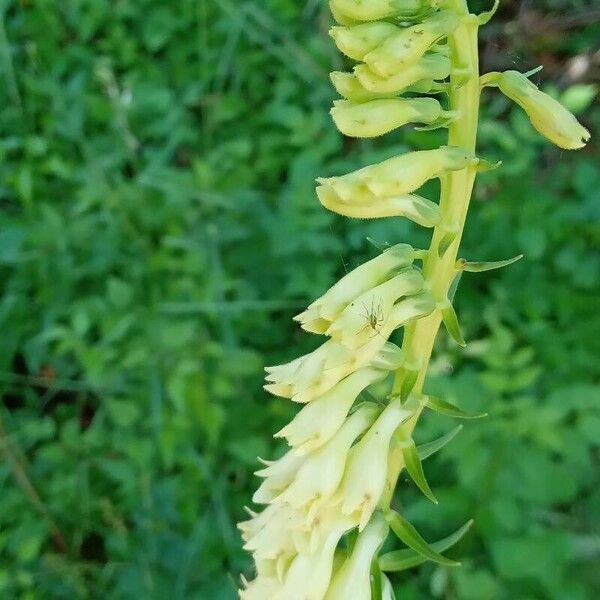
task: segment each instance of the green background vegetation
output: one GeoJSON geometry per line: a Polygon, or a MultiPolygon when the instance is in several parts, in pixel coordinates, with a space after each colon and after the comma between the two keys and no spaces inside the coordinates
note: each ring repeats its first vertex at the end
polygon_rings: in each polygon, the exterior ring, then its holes
{"type": "MultiPolygon", "coordinates": [[[[262,392],[262,369],[312,348],[316,342],[291,322],[292,315],[348,269],[378,251],[366,241],[427,243],[428,233],[400,220],[348,221],[324,211],[315,199],[313,178],[343,172],[406,150],[438,146],[444,135],[404,131],[373,142],[343,140],[327,115],[333,95],[326,73],[345,64],[328,38],[329,16],[323,2],[312,0],[64,0],[0,1],[0,266],[2,351],[0,361],[0,598],[25,600],[79,598],[233,599],[239,573],[250,568],[235,528],[255,486],[256,455],[271,457],[280,450],[269,436],[290,418],[294,408],[262,392]]],[[[460,436],[425,465],[441,505],[433,507],[404,479],[397,501],[428,540],[445,536],[473,515],[476,526],[452,553],[465,558],[463,569],[449,570],[428,564],[395,578],[403,600],[592,599],[600,586],[600,517],[599,455],[600,423],[600,113],[593,86],[600,71],[598,9],[592,0],[505,1],[496,20],[482,32],[482,56],[485,69],[547,67],[536,79],[561,97],[596,135],[585,151],[565,153],[539,139],[522,113],[492,91],[486,91],[480,134],[480,153],[504,167],[479,179],[461,255],[473,260],[497,260],[523,252],[526,259],[502,271],[463,277],[456,304],[469,345],[464,353],[441,333],[428,387],[465,408],[490,412],[487,419],[467,423],[460,436]]],[[[419,440],[428,440],[455,425],[448,420],[430,417],[419,426],[419,440]]]]}

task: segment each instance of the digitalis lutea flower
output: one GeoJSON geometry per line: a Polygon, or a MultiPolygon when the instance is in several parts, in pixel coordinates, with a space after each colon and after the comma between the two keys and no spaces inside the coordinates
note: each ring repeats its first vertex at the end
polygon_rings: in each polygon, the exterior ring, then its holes
{"type": "Polygon", "coordinates": [[[370,569],[373,558],[387,537],[389,527],[382,515],[376,515],[358,536],[350,555],[335,573],[324,600],[371,600],[370,569]]]}
{"type": "Polygon", "coordinates": [[[397,156],[376,164],[368,166],[342,176],[317,179],[321,186],[327,188],[343,202],[350,204],[368,204],[379,198],[386,198],[405,195],[414,192],[430,179],[440,176],[449,171],[459,170],[478,162],[474,156],[458,147],[446,146],[437,149],[412,152],[397,156]]]}
{"type": "MultiPolygon", "coordinates": [[[[332,322],[326,333],[335,340],[352,349],[357,348],[366,343],[376,335],[380,335],[379,330],[387,321],[396,302],[401,298],[413,295],[421,291],[424,285],[424,279],[420,272],[415,269],[406,269],[388,281],[379,285],[358,297],[347,306],[336,320],[332,322]]],[[[417,309],[415,314],[420,314],[421,310],[417,309]]]]}
{"type": "Polygon", "coordinates": [[[388,94],[401,92],[418,82],[422,80],[444,80],[450,75],[451,65],[449,57],[439,53],[427,53],[416,63],[388,77],[382,77],[365,64],[359,64],[354,69],[354,73],[362,89],[368,94],[388,94]]]}
{"type": "Polygon", "coordinates": [[[379,99],[361,103],[357,103],[345,100],[335,101],[330,113],[338,129],[346,136],[359,138],[366,137],[377,137],[409,123],[419,123],[430,124],[439,119],[442,114],[442,108],[439,102],[432,98],[411,98],[407,99],[396,98],[392,99],[379,99]]]}
{"type": "Polygon", "coordinates": [[[387,470],[389,449],[392,436],[399,425],[414,414],[414,410],[403,407],[398,400],[392,400],[383,411],[374,424],[358,443],[350,451],[343,479],[336,497],[341,503],[341,510],[343,514],[348,515],[360,513],[359,531],[364,528],[378,505],[384,492],[387,470]]]}
{"type": "Polygon", "coordinates": [[[376,48],[385,39],[398,31],[398,27],[390,23],[383,21],[362,24],[351,27],[342,27],[336,26],[331,28],[329,32],[339,50],[348,57],[357,61],[361,61],[365,55],[376,48]]]}
{"type": "MultiPolygon", "coordinates": [[[[400,305],[392,310],[388,319],[368,342],[353,350],[333,340],[328,340],[313,352],[294,361],[292,371],[287,364],[268,368],[267,378],[271,383],[264,386],[266,390],[276,395],[290,398],[294,401],[303,403],[308,402],[329,390],[342,379],[354,371],[377,360],[377,355],[384,347],[388,338],[395,329],[407,322],[406,308],[400,305]]],[[[420,317],[425,316],[433,311],[436,305],[429,293],[425,292],[413,298],[420,317]]]]}
{"type": "Polygon", "coordinates": [[[253,496],[253,502],[260,504],[269,502],[283,491],[293,479],[304,460],[302,456],[293,452],[288,452],[276,461],[263,461],[266,466],[262,469],[255,472],[256,475],[265,479],[253,496]]]}
{"type": "Polygon", "coordinates": [[[433,227],[439,223],[441,219],[440,207],[433,202],[416,194],[408,194],[401,196],[379,198],[373,197],[370,201],[357,204],[344,202],[332,189],[321,185],[317,190],[318,197],[322,205],[332,212],[353,218],[362,219],[369,219],[389,217],[404,217],[424,227],[433,227]]]}
{"type": "Polygon", "coordinates": [[[507,71],[499,74],[496,80],[492,79],[504,94],[518,104],[527,114],[534,128],[542,135],[561,148],[570,150],[583,148],[590,137],[589,131],[580,124],[572,113],[556,100],[540,90],[522,73],[515,71],[507,71]]]}
{"type": "Polygon", "coordinates": [[[294,417],[292,421],[277,433],[274,437],[284,437],[290,446],[294,447],[297,457],[319,448],[329,441],[342,425],[352,405],[360,392],[371,384],[384,378],[388,373],[384,370],[365,367],[354,372],[342,380],[326,393],[310,402],[294,417]]]}
{"type": "Polygon", "coordinates": [[[391,17],[410,17],[416,15],[431,6],[432,2],[425,0],[330,0],[330,8],[337,21],[343,23],[349,23],[357,21],[374,21],[391,17]]]}
{"type": "Polygon", "coordinates": [[[415,255],[414,249],[409,244],[397,244],[385,250],[378,256],[364,263],[347,274],[319,298],[310,304],[307,310],[294,317],[294,320],[299,321],[303,329],[315,333],[324,333],[334,319],[338,317],[346,306],[358,296],[388,279],[395,271],[405,268],[413,263],[415,255]]]}
{"type": "Polygon", "coordinates": [[[307,510],[307,522],[312,522],[317,510],[322,506],[327,504],[336,490],[342,477],[349,449],[358,436],[366,430],[372,423],[379,411],[377,406],[372,403],[365,403],[358,408],[345,422],[332,439],[319,449],[308,455],[292,482],[274,501],[287,503],[294,508],[307,510]]]}
{"type": "Polygon", "coordinates": [[[386,38],[378,46],[363,57],[364,62],[376,73],[383,77],[390,77],[418,62],[433,45],[456,29],[460,23],[460,19],[454,11],[440,11],[423,22],[400,30],[386,38]]]}

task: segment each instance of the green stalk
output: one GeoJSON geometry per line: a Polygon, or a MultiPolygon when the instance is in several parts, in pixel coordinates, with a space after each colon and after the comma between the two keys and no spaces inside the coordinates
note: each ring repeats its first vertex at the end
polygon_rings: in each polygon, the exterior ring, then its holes
{"type": "MultiPolygon", "coordinates": [[[[442,219],[433,232],[431,243],[424,261],[424,273],[427,284],[438,303],[446,301],[450,286],[456,274],[455,265],[467,214],[476,173],[475,165],[462,170],[449,172],[441,180],[440,204],[442,219]],[[440,258],[438,251],[440,241],[450,231],[455,231],[457,236],[440,258]]],[[[478,22],[474,15],[468,16],[468,9],[465,0],[455,0],[455,10],[466,16],[465,21],[449,38],[453,70],[461,72],[451,74],[451,90],[449,94],[449,111],[456,111],[457,117],[449,126],[448,145],[461,147],[470,152],[475,153],[479,108],[480,88],[477,40],[478,22]]],[[[419,372],[413,392],[418,394],[422,391],[435,339],[442,320],[440,311],[436,310],[430,315],[406,326],[402,346],[404,356],[409,363],[418,366],[419,372]]],[[[398,477],[403,466],[402,449],[396,446],[391,455],[387,489],[383,500],[384,506],[389,506],[398,477]]],[[[420,410],[400,428],[399,439],[411,435],[420,415],[420,410]]],[[[399,392],[405,372],[399,368],[394,385],[394,392],[399,392]]]]}

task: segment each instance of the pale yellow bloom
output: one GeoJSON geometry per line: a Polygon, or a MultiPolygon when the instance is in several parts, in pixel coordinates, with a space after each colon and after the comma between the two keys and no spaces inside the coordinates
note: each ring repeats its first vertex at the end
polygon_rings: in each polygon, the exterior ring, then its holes
{"type": "Polygon", "coordinates": [[[285,455],[276,461],[271,462],[265,461],[266,467],[255,472],[256,475],[265,479],[253,496],[253,502],[258,503],[267,503],[280,494],[289,484],[295,476],[298,470],[304,461],[303,457],[292,451],[288,451],[285,455]]]}
{"type": "Polygon", "coordinates": [[[301,323],[303,329],[316,333],[324,333],[332,321],[340,315],[343,310],[350,302],[363,293],[389,278],[392,272],[408,266],[414,261],[414,250],[409,244],[397,244],[387,249],[378,256],[357,267],[341,279],[324,294],[309,305],[308,309],[294,318],[301,323]]]}
{"type": "Polygon", "coordinates": [[[373,21],[390,17],[399,16],[411,16],[418,13],[432,3],[421,0],[330,0],[330,7],[336,19],[341,19],[340,23],[345,20],[364,21],[373,21]]]}
{"type": "Polygon", "coordinates": [[[371,425],[378,412],[377,406],[371,403],[366,403],[359,407],[346,421],[329,442],[319,449],[307,456],[294,479],[286,489],[275,501],[288,503],[295,508],[308,510],[308,521],[311,522],[317,509],[328,502],[338,486],[343,474],[347,455],[351,445],[357,437],[371,425]]]}
{"type": "Polygon", "coordinates": [[[590,132],[578,122],[574,115],[553,98],[540,90],[522,73],[515,71],[508,71],[499,74],[495,80],[491,78],[498,86],[503,93],[519,105],[527,114],[534,128],[542,135],[561,148],[570,150],[583,148],[590,137],[590,132]]]}
{"type": "Polygon", "coordinates": [[[359,534],[351,554],[335,574],[325,597],[325,600],[371,600],[370,570],[373,557],[381,546],[388,534],[388,526],[384,518],[380,515],[375,515],[364,530],[359,534]]]}
{"type": "Polygon", "coordinates": [[[363,57],[364,62],[376,73],[383,77],[390,77],[417,63],[435,43],[453,31],[459,25],[460,19],[454,11],[440,11],[423,22],[400,30],[388,37],[373,50],[363,57]]]}
{"type": "Polygon", "coordinates": [[[366,367],[356,371],[342,380],[326,393],[310,402],[295,416],[293,420],[275,435],[275,437],[285,437],[290,446],[294,447],[297,454],[304,454],[319,448],[329,441],[342,425],[349,411],[357,396],[363,389],[387,375],[387,371],[366,367]]]}
{"type": "Polygon", "coordinates": [[[345,135],[351,137],[377,137],[404,125],[408,123],[420,123],[429,124],[439,119],[442,113],[442,108],[439,102],[432,98],[414,98],[406,99],[395,98],[391,99],[378,99],[360,103],[343,100],[336,101],[331,111],[332,117],[338,129],[345,135]]]}
{"type": "Polygon", "coordinates": [[[384,410],[375,423],[363,437],[351,450],[348,457],[346,469],[340,489],[335,498],[340,500],[342,513],[349,515],[355,513],[360,513],[360,531],[365,527],[378,504],[384,491],[387,472],[388,456],[391,438],[398,426],[413,415],[413,410],[402,407],[398,400],[393,400],[384,410]]]}
{"type": "Polygon", "coordinates": [[[362,60],[366,54],[374,49],[385,39],[398,31],[398,27],[388,22],[374,22],[357,25],[352,27],[332,27],[329,32],[339,50],[346,55],[351,58],[358,61],[362,60]]]}
{"type": "Polygon", "coordinates": [[[382,77],[365,64],[359,64],[354,69],[354,73],[365,94],[372,94],[397,93],[424,79],[433,80],[441,80],[447,78],[450,73],[450,58],[440,53],[428,53],[416,63],[389,77],[382,77]]]}

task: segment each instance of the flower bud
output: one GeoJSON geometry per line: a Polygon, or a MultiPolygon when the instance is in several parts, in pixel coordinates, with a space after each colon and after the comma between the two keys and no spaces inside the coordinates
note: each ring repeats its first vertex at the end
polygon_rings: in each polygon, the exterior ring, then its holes
{"type": "Polygon", "coordinates": [[[386,282],[368,291],[357,298],[347,306],[339,317],[332,324],[326,332],[335,340],[352,349],[356,348],[366,343],[375,336],[380,334],[380,330],[389,317],[393,307],[399,298],[417,293],[423,288],[424,281],[420,272],[415,269],[407,269],[386,282]]]}
{"type": "Polygon", "coordinates": [[[408,123],[423,123],[430,124],[437,120],[442,113],[442,108],[439,102],[432,98],[412,98],[408,99],[378,99],[363,103],[356,103],[344,100],[334,102],[331,114],[338,129],[345,135],[349,137],[376,137],[384,134],[408,123]]]}
{"type": "Polygon", "coordinates": [[[308,519],[311,520],[319,507],[328,501],[336,490],[343,475],[347,455],[351,445],[360,434],[371,425],[378,411],[377,406],[372,403],[367,403],[358,408],[346,421],[340,429],[328,443],[318,450],[309,455],[289,487],[275,501],[288,503],[295,508],[308,510],[308,519]]]}
{"type": "Polygon", "coordinates": [[[361,61],[365,55],[377,47],[381,42],[394,33],[398,32],[398,27],[388,22],[374,22],[357,25],[352,27],[332,27],[329,32],[339,50],[348,57],[357,61],[361,61]]]}
{"type": "Polygon", "coordinates": [[[375,555],[387,537],[389,528],[385,520],[381,515],[376,515],[359,535],[350,555],[335,574],[328,589],[325,600],[371,600],[370,569],[375,555]]]}
{"type": "Polygon", "coordinates": [[[446,146],[437,149],[412,152],[394,157],[380,163],[368,166],[343,176],[321,179],[319,183],[336,194],[340,201],[349,204],[368,204],[377,198],[401,196],[414,192],[430,179],[438,177],[448,171],[461,169],[478,161],[469,153],[459,148],[446,146]]]}
{"type": "MultiPolygon", "coordinates": [[[[308,404],[295,416],[293,420],[275,435],[275,437],[285,437],[290,445],[295,448],[297,455],[312,451],[326,444],[343,424],[347,414],[359,393],[368,386],[384,377],[387,373],[381,370],[366,367],[354,372],[344,379],[323,395],[313,400],[308,404]]],[[[291,477],[286,484],[290,483],[291,477]]]]}
{"type": "Polygon", "coordinates": [[[414,250],[409,244],[397,244],[387,249],[379,255],[356,268],[347,274],[319,298],[309,305],[308,309],[293,318],[300,322],[305,330],[317,333],[324,333],[331,321],[335,319],[350,302],[363,293],[389,278],[393,271],[402,269],[412,264],[414,260],[414,250]]]}
{"type": "Polygon", "coordinates": [[[416,63],[389,77],[382,77],[365,64],[359,64],[354,69],[354,73],[361,87],[368,93],[397,93],[402,91],[422,80],[439,80],[447,78],[450,74],[451,64],[449,57],[439,53],[429,53],[424,56],[416,63]]]}
{"type": "Polygon", "coordinates": [[[348,217],[362,219],[368,219],[388,217],[404,217],[424,227],[434,227],[441,220],[441,213],[438,205],[425,198],[414,194],[385,198],[372,198],[369,202],[358,205],[343,203],[331,188],[320,186],[317,190],[318,197],[322,205],[329,210],[348,217]]]}
{"type": "Polygon", "coordinates": [[[363,530],[381,498],[384,489],[387,472],[388,453],[392,435],[400,424],[412,416],[412,411],[402,407],[398,401],[392,401],[385,409],[374,424],[358,443],[351,450],[348,457],[346,469],[340,488],[339,497],[342,503],[342,513],[349,515],[356,512],[360,512],[360,521],[359,530],[363,530]]]}
{"type": "Polygon", "coordinates": [[[416,64],[435,43],[452,32],[461,23],[458,15],[452,11],[440,11],[423,22],[400,30],[387,38],[373,50],[365,55],[363,59],[373,71],[383,77],[389,77],[397,74],[402,70],[416,64]]]}
{"type": "Polygon", "coordinates": [[[391,17],[408,17],[417,15],[426,6],[431,3],[420,0],[330,0],[330,7],[336,18],[348,19],[356,21],[374,21],[391,17]]]}
{"type": "Polygon", "coordinates": [[[578,122],[574,115],[553,98],[540,90],[523,74],[516,71],[507,71],[500,74],[496,82],[501,91],[520,106],[527,114],[534,128],[542,135],[561,148],[570,150],[582,148],[590,138],[590,132],[578,122]]]}
{"type": "Polygon", "coordinates": [[[335,89],[342,97],[355,102],[364,102],[382,97],[389,97],[389,94],[379,94],[368,91],[359,81],[355,74],[345,72],[335,71],[330,73],[330,79],[335,89]]]}

